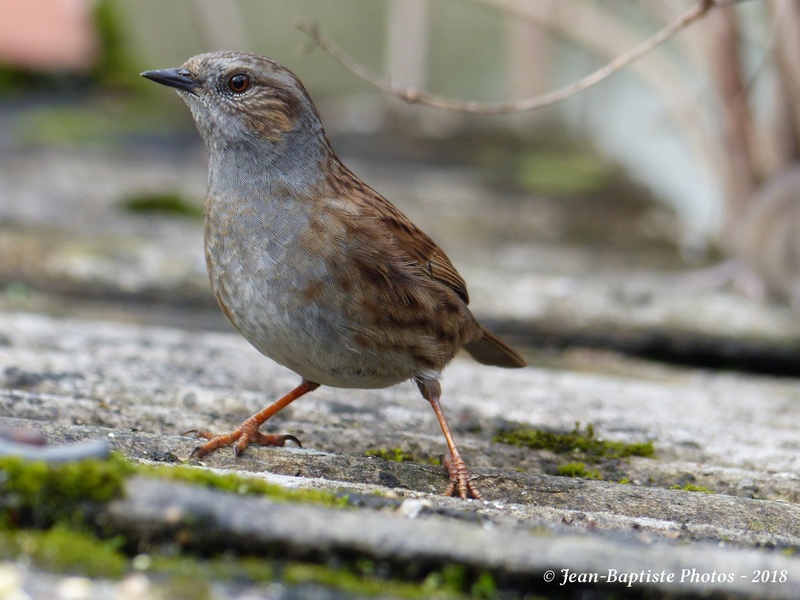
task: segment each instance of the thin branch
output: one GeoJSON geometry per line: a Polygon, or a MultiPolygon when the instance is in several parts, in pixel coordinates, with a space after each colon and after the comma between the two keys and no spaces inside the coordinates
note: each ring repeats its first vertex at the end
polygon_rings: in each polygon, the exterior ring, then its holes
{"type": "Polygon", "coordinates": [[[369,82],[389,94],[397,97],[409,103],[418,103],[437,108],[455,111],[482,114],[503,114],[535,110],[554,104],[597,84],[628,65],[642,57],[661,44],[702,17],[712,8],[737,2],[735,0],[699,0],[695,6],[673,22],[642,43],[621,55],[601,68],[574,83],[555,91],[535,97],[509,102],[485,103],[474,101],[460,101],[414,89],[395,86],[389,80],[373,74],[367,68],[340,49],[334,42],[321,33],[315,22],[297,22],[296,27],[307,35],[333,58],[357,76],[369,82]]]}

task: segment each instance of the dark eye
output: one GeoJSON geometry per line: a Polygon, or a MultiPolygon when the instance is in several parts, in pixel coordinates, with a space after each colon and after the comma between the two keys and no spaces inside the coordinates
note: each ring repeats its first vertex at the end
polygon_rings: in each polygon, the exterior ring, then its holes
{"type": "Polygon", "coordinates": [[[247,75],[243,74],[235,74],[229,78],[228,82],[228,86],[231,91],[235,93],[239,94],[243,93],[249,89],[250,85],[250,79],[247,75]]]}

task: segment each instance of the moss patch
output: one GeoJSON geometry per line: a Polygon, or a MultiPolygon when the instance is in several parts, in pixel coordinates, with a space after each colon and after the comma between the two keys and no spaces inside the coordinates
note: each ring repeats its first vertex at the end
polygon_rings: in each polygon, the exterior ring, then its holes
{"type": "Polygon", "coordinates": [[[176,557],[157,555],[140,556],[132,560],[131,564],[140,571],[169,578],[168,590],[176,593],[169,598],[204,598],[212,582],[222,580],[256,583],[280,582],[289,586],[316,585],[359,596],[388,596],[413,599],[434,598],[495,598],[497,588],[493,574],[486,572],[474,573],[460,565],[451,565],[429,572],[420,579],[405,580],[392,575],[390,566],[378,566],[371,560],[357,559],[335,567],[307,562],[270,560],[247,556],[241,557],[224,556],[208,559],[184,556],[176,557]]]}
{"type": "Polygon", "coordinates": [[[277,581],[289,586],[315,585],[357,595],[389,595],[401,598],[493,598],[497,587],[492,573],[473,571],[461,565],[447,565],[439,569],[408,573],[389,564],[378,565],[368,559],[340,557],[336,566],[222,554],[199,557],[191,553],[176,554],[181,548],[173,544],[154,546],[129,534],[124,535],[97,524],[98,506],[123,494],[125,480],[133,475],[171,479],[218,489],[237,494],[260,494],[275,500],[313,502],[329,506],[343,506],[348,498],[328,491],[289,489],[262,481],[230,474],[217,474],[201,468],[135,465],[116,453],[107,460],[93,460],[59,465],[8,458],[0,458],[0,559],[30,561],[46,571],[116,579],[135,571],[152,574],[155,586],[164,597],[201,599],[211,597],[215,582],[228,581],[255,584],[277,581]]]}
{"type": "Polygon", "coordinates": [[[113,455],[109,460],[91,460],[62,464],[51,464],[43,462],[30,462],[14,457],[0,458],[0,526],[28,526],[47,527],[58,522],[66,522],[75,525],[82,523],[92,505],[107,502],[121,495],[125,479],[136,471],[133,465],[121,456],[113,455]]]}
{"type": "Polygon", "coordinates": [[[537,151],[523,154],[518,157],[516,165],[516,182],[523,188],[532,192],[558,196],[584,194],[604,189],[612,183],[614,176],[614,170],[597,155],[577,153],[550,153],[537,151]]]}
{"type": "Polygon", "coordinates": [[[377,457],[392,462],[412,462],[428,464],[436,466],[441,465],[441,461],[439,458],[427,456],[421,457],[396,446],[395,448],[386,448],[370,449],[364,452],[364,456],[369,457],[377,457]]]}
{"type": "Polygon", "coordinates": [[[128,558],[121,552],[122,538],[102,540],[90,533],[60,523],[49,530],[18,530],[0,529],[0,558],[8,560],[18,560],[24,556],[41,568],[54,572],[79,574],[91,577],[101,577],[120,578],[128,569],[128,558]]]}
{"type": "Polygon", "coordinates": [[[556,474],[562,476],[577,478],[600,480],[602,477],[599,470],[587,468],[585,463],[581,462],[571,462],[558,466],[556,469],[556,474]]]}
{"type": "Polygon", "coordinates": [[[355,570],[343,569],[334,569],[324,565],[301,563],[291,563],[283,569],[283,578],[286,583],[295,585],[314,584],[337,589],[347,593],[362,596],[374,596],[390,594],[394,597],[415,599],[432,597],[437,598],[453,598],[461,596],[460,589],[452,589],[444,583],[440,572],[427,578],[421,583],[381,578],[355,570]]]}
{"type": "Polygon", "coordinates": [[[379,575],[373,562],[361,559],[335,567],[311,563],[270,560],[249,556],[238,557],[229,555],[210,558],[201,558],[193,555],[151,554],[126,555],[122,550],[125,541],[120,537],[103,540],[83,531],[60,525],[47,530],[0,530],[0,559],[29,561],[49,572],[116,579],[135,571],[151,574],[165,597],[180,600],[184,598],[193,600],[209,597],[214,581],[233,581],[253,584],[279,582],[289,586],[312,584],[361,596],[389,595],[400,598],[490,598],[495,596],[496,588],[494,577],[487,571],[473,576],[468,569],[459,565],[449,565],[429,573],[421,580],[405,580],[389,575],[379,575]]]}
{"type": "Polygon", "coordinates": [[[590,424],[582,431],[578,422],[573,431],[566,433],[557,433],[536,429],[522,428],[499,432],[492,441],[535,449],[545,449],[560,454],[575,454],[579,455],[588,462],[597,463],[604,460],[624,458],[632,456],[653,457],[655,450],[652,442],[634,443],[628,443],[612,441],[606,441],[595,437],[594,427],[590,424]]]}
{"type": "Polygon", "coordinates": [[[344,507],[348,505],[348,496],[325,490],[287,488],[276,484],[272,484],[259,479],[239,476],[235,474],[219,474],[199,467],[181,466],[139,466],[136,471],[141,475],[181,481],[205,487],[209,487],[242,495],[262,495],[276,501],[299,502],[309,502],[331,507],[344,507]]]}
{"type": "Polygon", "coordinates": [[[198,219],[203,218],[203,210],[197,206],[187,201],[177,193],[157,193],[153,194],[146,194],[134,196],[127,199],[122,203],[122,207],[125,211],[136,214],[159,214],[180,216],[198,219]]]}
{"type": "Polygon", "coordinates": [[[413,454],[404,450],[401,448],[392,448],[388,449],[384,448],[378,449],[370,449],[365,452],[363,456],[370,457],[376,457],[393,462],[414,462],[417,460],[413,454]]]}
{"type": "Polygon", "coordinates": [[[61,521],[75,525],[82,524],[85,515],[94,505],[104,503],[122,495],[125,479],[134,475],[176,480],[239,494],[263,495],[277,501],[309,502],[331,507],[347,506],[347,496],[324,490],[286,488],[257,479],[230,474],[218,474],[202,468],[186,466],[158,466],[136,465],[118,454],[113,453],[108,460],[91,460],[62,464],[26,461],[15,457],[0,458],[0,526],[25,526],[48,527],[61,521]]]}
{"type": "Polygon", "coordinates": [[[595,436],[594,427],[590,424],[583,430],[578,422],[571,432],[561,433],[521,427],[521,428],[502,430],[494,437],[492,441],[538,450],[546,450],[563,456],[568,461],[550,468],[548,472],[555,475],[591,479],[607,479],[630,483],[630,479],[621,469],[621,460],[632,456],[653,457],[655,450],[652,442],[630,443],[603,440],[595,436]],[[601,465],[600,469],[589,468],[586,464],[601,465]]]}
{"type": "Polygon", "coordinates": [[[680,485],[676,484],[669,487],[669,489],[703,493],[710,494],[715,494],[715,491],[707,487],[691,483],[687,483],[680,485]]]}
{"type": "Polygon", "coordinates": [[[198,594],[189,598],[203,597],[203,592],[214,580],[230,580],[263,583],[278,581],[289,586],[316,585],[359,596],[387,596],[412,599],[435,598],[491,598],[496,596],[497,588],[493,574],[487,572],[471,573],[469,569],[460,565],[451,565],[429,572],[420,580],[404,580],[388,574],[380,575],[377,571],[392,571],[375,565],[373,561],[360,559],[335,567],[325,565],[294,561],[271,561],[253,557],[236,558],[228,556],[211,559],[154,556],[144,572],[171,577],[170,587],[180,591],[181,584],[190,582],[192,593],[198,594]]]}

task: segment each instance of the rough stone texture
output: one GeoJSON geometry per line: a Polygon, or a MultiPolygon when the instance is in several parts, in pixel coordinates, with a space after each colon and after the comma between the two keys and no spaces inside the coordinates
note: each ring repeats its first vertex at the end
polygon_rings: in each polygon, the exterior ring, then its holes
{"type": "MultiPolygon", "coordinates": [[[[645,587],[682,595],[713,591],[740,597],[791,598],[800,593],[800,561],[776,550],[800,547],[800,511],[797,498],[797,392],[792,382],[723,374],[685,374],[656,381],[534,369],[512,372],[476,366],[466,358],[457,360],[446,372],[444,405],[456,426],[456,435],[488,502],[461,501],[437,496],[446,483],[442,467],[416,463],[395,463],[362,455],[371,448],[401,447],[420,456],[437,456],[445,447],[432,412],[410,384],[379,391],[348,391],[322,388],[283,411],[266,429],[297,434],[307,448],[254,448],[237,458],[223,450],[206,458],[207,466],[299,485],[367,493],[381,491],[406,502],[339,512],[306,507],[278,507],[279,517],[260,516],[259,501],[211,496],[137,483],[116,515],[129,515],[128,526],[140,530],[170,502],[188,512],[211,511],[219,538],[268,545],[274,540],[302,556],[311,551],[315,539],[326,539],[326,551],[357,552],[380,559],[411,560],[459,561],[538,582],[548,568],[576,572],[662,572],[735,573],[734,584],[650,584],[645,587]],[[619,462],[616,473],[633,481],[630,485],[543,475],[549,454],[490,442],[493,432],[510,420],[536,427],[570,430],[575,420],[592,421],[599,436],[610,439],[655,442],[658,456],[619,462]],[[754,585],[745,577],[760,569],[788,571],[786,584],[754,585]],[[664,489],[686,478],[724,493],[706,494],[664,489]],[[353,548],[353,519],[361,524],[362,545],[353,548]],[[405,509],[421,519],[398,519],[405,509]],[[242,523],[260,523],[249,533],[242,523]]],[[[0,425],[43,428],[53,444],[102,436],[127,455],[144,460],[186,459],[195,441],[175,434],[194,427],[229,428],[296,383],[296,377],[262,357],[235,334],[209,333],[3,312],[0,316],[0,365],[0,425]]]]}
{"type": "Polygon", "coordinates": [[[523,580],[530,590],[554,591],[564,580],[566,568],[576,573],[598,573],[609,577],[609,560],[622,572],[641,573],[668,571],[675,574],[676,581],[656,581],[650,587],[656,590],[682,594],[696,594],[715,589],[734,596],[748,597],[754,587],[749,578],[736,576],[753,570],[786,571],[786,583],[759,586],[764,597],[795,598],[800,591],[796,559],[751,551],[716,550],[710,553],[707,548],[638,543],[601,536],[580,536],[565,532],[555,536],[504,527],[493,527],[430,515],[403,516],[402,506],[395,513],[337,510],[304,505],[280,504],[261,499],[241,498],[214,491],[199,491],[190,486],[140,480],[130,486],[128,498],[110,506],[108,519],[142,536],[156,536],[166,528],[175,529],[198,521],[203,523],[202,531],[190,527],[198,543],[223,544],[273,554],[315,556],[338,552],[347,555],[359,555],[396,564],[443,565],[454,562],[480,570],[490,570],[503,579],[523,580]],[[701,573],[734,574],[733,580],[712,586],[692,580],[692,568],[701,573]],[[542,584],[548,570],[559,574],[553,586],[542,584]]]}

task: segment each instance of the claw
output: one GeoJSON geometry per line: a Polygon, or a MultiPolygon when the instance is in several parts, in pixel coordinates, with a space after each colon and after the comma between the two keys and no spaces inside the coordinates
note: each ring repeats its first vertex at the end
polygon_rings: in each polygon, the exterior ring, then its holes
{"type": "Polygon", "coordinates": [[[443,463],[448,472],[450,482],[443,495],[446,496],[457,496],[463,499],[473,498],[477,500],[483,500],[481,493],[472,482],[468,469],[462,459],[458,456],[454,459],[449,455],[444,458],[443,463]]]}
{"type": "Polygon", "coordinates": [[[197,437],[208,441],[195,447],[190,455],[190,459],[200,458],[209,453],[223,446],[231,446],[235,457],[243,453],[248,446],[253,445],[282,447],[288,439],[303,447],[298,437],[288,434],[279,435],[273,434],[264,434],[260,432],[255,424],[245,421],[241,426],[230,433],[226,434],[215,435],[207,431],[201,430],[190,430],[183,434],[193,434],[197,437]]]}
{"type": "Polygon", "coordinates": [[[468,470],[457,449],[440,403],[441,388],[437,379],[425,380],[420,379],[416,382],[424,398],[429,401],[435,413],[444,434],[450,452],[443,461],[448,473],[450,482],[444,493],[445,496],[455,496],[457,490],[458,496],[464,499],[472,497],[479,500],[483,499],[476,486],[472,484],[468,470]]]}
{"type": "Polygon", "coordinates": [[[283,446],[286,441],[291,441],[297,444],[298,447],[303,448],[302,444],[298,438],[292,435],[288,434],[284,434],[279,436],[274,436],[282,438],[282,443],[277,445],[283,446]]]}
{"type": "Polygon", "coordinates": [[[249,445],[284,446],[286,441],[290,440],[302,447],[299,439],[291,435],[262,434],[258,428],[273,415],[296,399],[317,388],[319,384],[304,380],[299,386],[266,408],[250,417],[232,432],[227,434],[215,435],[208,431],[194,429],[187,431],[182,435],[194,434],[196,438],[206,439],[206,442],[194,448],[189,458],[199,458],[223,446],[232,446],[234,456],[239,456],[249,445]]]}
{"type": "Polygon", "coordinates": [[[186,436],[192,434],[197,438],[207,439],[211,440],[214,436],[214,434],[207,430],[195,429],[191,429],[181,433],[182,436],[186,436]]]}

